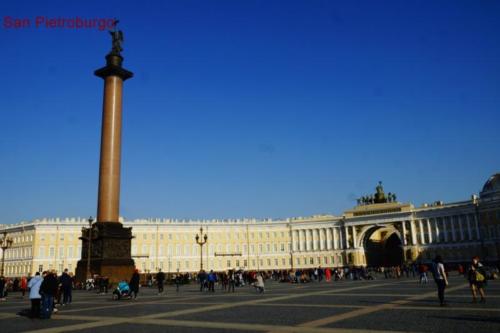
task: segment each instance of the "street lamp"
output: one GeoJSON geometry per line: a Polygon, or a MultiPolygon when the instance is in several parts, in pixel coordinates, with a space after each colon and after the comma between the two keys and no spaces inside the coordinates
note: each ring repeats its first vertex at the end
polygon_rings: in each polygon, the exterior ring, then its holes
{"type": "Polygon", "coordinates": [[[203,236],[203,229],[204,228],[200,227],[200,235],[196,234],[195,239],[198,245],[200,245],[200,271],[204,270],[203,269],[203,246],[207,241],[208,237],[207,234],[204,234],[203,236]],[[203,240],[200,240],[201,239],[203,240]]]}
{"type": "Polygon", "coordinates": [[[12,246],[13,241],[11,237],[7,237],[7,231],[5,231],[4,230],[2,239],[0,239],[0,247],[2,250],[2,258],[1,265],[0,276],[3,276],[4,274],[4,266],[5,254],[6,250],[12,246]]]}
{"type": "Polygon", "coordinates": [[[86,271],[87,279],[90,279],[91,277],[91,273],[90,269],[91,263],[91,251],[92,231],[92,225],[93,221],[94,221],[92,216],[91,215],[88,219],[89,225],[87,241],[87,267],[86,271]]]}

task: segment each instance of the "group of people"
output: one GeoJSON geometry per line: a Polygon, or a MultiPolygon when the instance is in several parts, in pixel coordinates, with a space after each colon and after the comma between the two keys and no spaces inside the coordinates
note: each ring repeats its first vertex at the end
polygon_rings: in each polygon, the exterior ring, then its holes
{"type": "MultiPolygon", "coordinates": [[[[257,272],[253,271],[231,270],[225,272],[201,271],[192,278],[199,282],[200,292],[204,291],[214,293],[217,285],[222,291],[235,292],[235,288],[247,285],[253,286],[260,294],[265,291],[265,279],[271,279],[282,282],[296,283],[317,282],[346,279],[373,279],[372,273],[377,272],[382,274],[387,278],[398,278],[404,275],[418,276],[419,282],[426,285],[430,274],[434,280],[437,288],[440,306],[446,306],[445,291],[449,283],[447,270],[442,257],[438,255],[430,265],[426,264],[411,265],[398,269],[394,267],[369,268],[346,268],[324,269],[320,267],[312,269],[301,269],[286,271],[257,272]]],[[[72,290],[78,286],[70,272],[66,269],[59,277],[55,271],[38,272],[32,277],[23,277],[8,282],[4,277],[0,277],[0,299],[6,300],[7,289],[21,292],[23,297],[28,290],[31,303],[31,308],[24,315],[34,318],[50,318],[53,312],[57,312],[59,306],[64,306],[72,303],[72,290]]],[[[459,274],[463,274],[469,283],[472,296],[472,302],[486,302],[485,288],[487,284],[488,274],[478,257],[474,256],[468,268],[459,265],[459,274]]],[[[129,298],[136,299],[138,295],[142,277],[137,269],[133,273],[129,282],[123,281],[117,285],[121,296],[124,291],[129,298]]],[[[159,295],[164,294],[167,275],[160,270],[155,277],[159,295]]],[[[99,286],[99,293],[106,293],[109,282],[108,277],[96,277],[91,282],[99,286]]],[[[171,277],[178,292],[180,284],[185,283],[182,275],[178,273],[171,277]]],[[[192,279],[190,275],[188,281],[192,279]]]]}
{"type": "Polygon", "coordinates": [[[72,292],[74,280],[67,269],[58,277],[55,271],[46,271],[41,274],[36,272],[35,276],[30,279],[27,286],[29,289],[29,295],[31,303],[31,311],[25,315],[35,318],[49,319],[53,312],[57,312],[57,305],[65,306],[72,303],[72,292]]]}
{"type": "MultiPolygon", "coordinates": [[[[484,290],[487,280],[486,272],[483,265],[480,262],[478,256],[474,256],[468,269],[465,274],[466,279],[468,280],[472,296],[472,302],[477,303],[477,294],[479,293],[481,303],[485,303],[486,299],[484,290]]],[[[438,255],[434,260],[431,270],[434,279],[437,286],[439,302],[441,306],[447,306],[445,299],[445,291],[447,286],[449,285],[448,276],[442,257],[438,255]]],[[[426,273],[425,269],[422,274],[426,273]]]]}

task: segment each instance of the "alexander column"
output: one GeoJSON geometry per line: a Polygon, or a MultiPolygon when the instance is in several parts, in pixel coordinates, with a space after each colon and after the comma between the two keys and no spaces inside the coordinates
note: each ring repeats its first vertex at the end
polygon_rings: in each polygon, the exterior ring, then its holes
{"type": "Polygon", "coordinates": [[[82,259],[78,262],[76,274],[78,280],[83,281],[87,278],[86,273],[89,239],[91,243],[90,272],[102,276],[107,276],[113,282],[130,278],[134,267],[134,262],[131,257],[131,241],[132,237],[131,228],[124,228],[119,221],[120,182],[122,111],[122,96],[123,82],[132,77],[133,73],[122,67],[123,58],[121,55],[123,39],[123,33],[115,28],[118,21],[115,21],[114,31],[110,31],[112,38],[112,49],[106,56],[106,66],[95,71],[94,74],[104,80],[104,88],[99,177],[97,219],[91,228],[83,228],[82,233],[82,259]]]}

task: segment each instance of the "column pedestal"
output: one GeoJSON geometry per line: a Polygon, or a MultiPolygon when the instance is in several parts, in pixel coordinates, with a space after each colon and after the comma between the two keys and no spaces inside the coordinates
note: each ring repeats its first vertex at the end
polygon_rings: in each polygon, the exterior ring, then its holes
{"type": "MultiPolygon", "coordinates": [[[[132,235],[131,228],[123,227],[122,223],[110,222],[97,222],[92,227],[92,239],[90,271],[92,276],[95,274],[109,278],[110,283],[116,283],[122,280],[129,280],[135,268],[134,262],[131,256],[131,243],[132,235]]],[[[82,229],[82,259],[78,262],[76,270],[76,280],[85,282],[87,274],[87,266],[88,240],[89,228],[82,229]]]]}

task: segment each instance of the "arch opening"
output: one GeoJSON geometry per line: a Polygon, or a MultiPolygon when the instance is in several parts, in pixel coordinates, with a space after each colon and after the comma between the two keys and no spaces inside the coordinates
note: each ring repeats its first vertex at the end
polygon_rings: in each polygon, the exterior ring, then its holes
{"type": "Polygon", "coordinates": [[[366,261],[367,266],[372,267],[385,267],[398,266],[403,264],[404,260],[403,245],[400,237],[396,230],[389,228],[384,227],[380,228],[375,228],[365,236],[365,240],[364,245],[366,261]]]}

